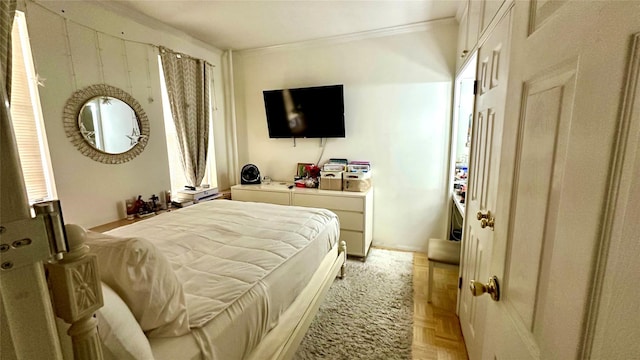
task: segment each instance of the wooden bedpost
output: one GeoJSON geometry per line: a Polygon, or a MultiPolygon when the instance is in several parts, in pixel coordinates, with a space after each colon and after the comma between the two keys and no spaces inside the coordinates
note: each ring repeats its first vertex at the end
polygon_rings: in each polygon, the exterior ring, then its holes
{"type": "Polygon", "coordinates": [[[347,246],[345,241],[342,241],[340,242],[339,253],[344,253],[344,260],[340,270],[340,277],[342,280],[345,276],[346,274],[346,270],[347,250],[347,246]]]}
{"type": "Polygon", "coordinates": [[[82,227],[73,224],[65,226],[69,245],[69,252],[64,254],[63,259],[56,263],[48,264],[49,278],[56,315],[71,325],[67,333],[72,337],[74,360],[103,360],[101,344],[97,329],[97,321],[93,316],[96,310],[103,306],[102,289],[98,269],[96,256],[89,253],[89,249],[85,242],[86,232],[82,227]]]}

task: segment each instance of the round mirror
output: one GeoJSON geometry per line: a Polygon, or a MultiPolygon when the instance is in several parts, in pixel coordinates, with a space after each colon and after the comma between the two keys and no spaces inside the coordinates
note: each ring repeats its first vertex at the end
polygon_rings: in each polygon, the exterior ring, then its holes
{"type": "Polygon", "coordinates": [[[127,162],[142,152],[148,139],[149,133],[149,125],[147,117],[139,103],[130,95],[122,90],[105,84],[98,84],[76,91],[67,102],[63,115],[66,134],[81,153],[99,162],[114,164],[127,162]]]}
{"type": "Polygon", "coordinates": [[[138,120],[134,111],[129,105],[119,99],[107,96],[101,96],[92,98],[84,104],[78,117],[78,124],[81,134],[88,143],[98,150],[111,154],[121,154],[131,149],[138,143],[140,135],[140,128],[138,120]]]}

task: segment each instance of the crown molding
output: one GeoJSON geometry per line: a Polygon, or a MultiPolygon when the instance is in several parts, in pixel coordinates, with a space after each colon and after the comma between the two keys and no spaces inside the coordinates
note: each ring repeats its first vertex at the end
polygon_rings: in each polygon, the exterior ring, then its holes
{"type": "Polygon", "coordinates": [[[392,27],[340,35],[302,41],[270,46],[246,49],[238,50],[233,51],[235,54],[246,55],[251,55],[283,50],[290,50],[308,47],[319,46],[324,46],[344,43],[362,40],[403,34],[429,30],[437,26],[459,25],[454,16],[445,18],[411,24],[392,27]]]}

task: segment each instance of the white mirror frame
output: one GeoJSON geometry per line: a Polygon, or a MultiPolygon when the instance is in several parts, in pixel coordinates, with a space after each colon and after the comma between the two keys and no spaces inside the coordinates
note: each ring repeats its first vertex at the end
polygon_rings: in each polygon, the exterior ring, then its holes
{"type": "Polygon", "coordinates": [[[127,162],[139,155],[144,149],[147,143],[150,131],[149,121],[144,111],[139,103],[128,93],[118,88],[105,84],[97,84],[75,91],[67,101],[63,111],[63,118],[65,133],[75,147],[84,155],[96,161],[108,164],[119,164],[127,162]],[[107,96],[119,99],[129,105],[134,111],[140,125],[140,136],[136,145],[126,152],[115,154],[106,153],[97,149],[88,142],[86,140],[80,130],[78,123],[78,116],[85,103],[91,99],[100,96],[107,96]]]}

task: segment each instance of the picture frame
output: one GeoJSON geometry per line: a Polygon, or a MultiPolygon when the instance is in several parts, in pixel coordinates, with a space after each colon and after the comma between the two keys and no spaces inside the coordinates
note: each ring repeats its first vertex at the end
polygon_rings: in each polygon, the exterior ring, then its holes
{"type": "Polygon", "coordinates": [[[305,167],[309,165],[314,165],[311,163],[298,163],[297,165],[297,169],[296,176],[299,177],[304,177],[306,173],[305,167]]]}

